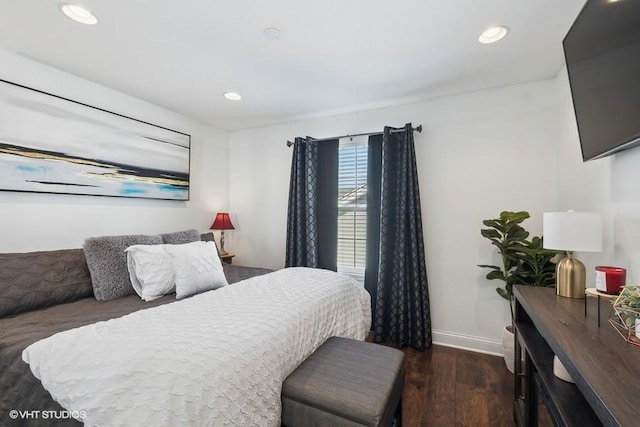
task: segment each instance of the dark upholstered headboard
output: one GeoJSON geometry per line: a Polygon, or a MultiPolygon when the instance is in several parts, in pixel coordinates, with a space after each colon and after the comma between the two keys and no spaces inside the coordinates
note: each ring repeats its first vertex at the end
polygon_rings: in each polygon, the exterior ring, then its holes
{"type": "Polygon", "coordinates": [[[93,293],[89,271],[86,263],[83,249],[71,249],[39,252],[0,254],[0,317],[10,316],[24,312],[72,301],[91,296],[93,293]]]}

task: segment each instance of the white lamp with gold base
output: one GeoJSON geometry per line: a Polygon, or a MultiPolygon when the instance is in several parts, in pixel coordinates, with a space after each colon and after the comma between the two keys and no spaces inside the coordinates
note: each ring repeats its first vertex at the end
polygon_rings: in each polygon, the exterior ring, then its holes
{"type": "Polygon", "coordinates": [[[585,294],[586,278],[586,270],[583,263],[573,257],[573,252],[568,251],[565,258],[558,262],[556,269],[556,283],[557,295],[573,298],[584,298],[585,294]]]}
{"type": "Polygon", "coordinates": [[[595,213],[567,211],[569,212],[544,212],[543,217],[544,248],[566,251],[567,256],[559,262],[556,268],[556,293],[560,296],[572,298],[585,298],[585,292],[586,272],[584,264],[573,256],[573,251],[588,252],[597,252],[602,251],[602,225],[600,215],[595,213]]]}

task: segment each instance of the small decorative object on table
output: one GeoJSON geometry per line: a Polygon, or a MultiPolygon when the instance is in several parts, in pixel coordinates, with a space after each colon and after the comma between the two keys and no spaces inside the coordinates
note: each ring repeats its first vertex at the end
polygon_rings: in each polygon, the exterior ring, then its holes
{"type": "Polygon", "coordinates": [[[626,341],[635,345],[640,346],[640,286],[629,286],[623,288],[620,294],[613,303],[613,307],[614,311],[609,320],[611,324],[620,334],[626,341]]]}
{"type": "Polygon", "coordinates": [[[618,267],[606,266],[595,266],[596,274],[596,289],[601,292],[618,295],[623,287],[626,285],[626,269],[618,267]]]}
{"type": "Polygon", "coordinates": [[[230,219],[229,214],[225,212],[217,213],[217,214],[212,225],[211,225],[210,229],[215,230],[221,230],[220,247],[220,256],[223,258],[229,254],[225,251],[224,244],[225,243],[224,232],[226,230],[231,230],[235,229],[230,219]]]}
{"type": "MultiPolygon", "coordinates": [[[[586,288],[585,293],[586,297],[596,297],[598,301],[597,302],[597,311],[598,327],[600,327],[600,321],[601,317],[600,308],[600,300],[602,299],[613,302],[617,297],[617,295],[615,295],[599,291],[597,288],[586,288]]],[[[587,300],[585,297],[584,304],[584,309],[585,319],[587,316],[587,300]]]]}

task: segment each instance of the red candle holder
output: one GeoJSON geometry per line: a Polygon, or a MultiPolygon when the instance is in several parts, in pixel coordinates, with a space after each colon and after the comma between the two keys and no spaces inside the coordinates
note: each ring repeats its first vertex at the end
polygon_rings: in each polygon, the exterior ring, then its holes
{"type": "Polygon", "coordinates": [[[619,294],[622,288],[626,283],[626,269],[618,267],[608,266],[595,266],[596,274],[596,290],[609,294],[619,294]]]}

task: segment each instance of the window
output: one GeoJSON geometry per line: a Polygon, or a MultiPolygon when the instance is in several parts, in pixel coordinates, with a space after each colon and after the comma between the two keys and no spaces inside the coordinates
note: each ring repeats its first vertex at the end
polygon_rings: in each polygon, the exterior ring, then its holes
{"type": "Polygon", "coordinates": [[[338,151],[338,240],[337,257],[338,271],[350,274],[360,281],[364,282],[366,247],[367,207],[367,174],[368,152],[368,138],[344,138],[340,140],[338,151]]]}

